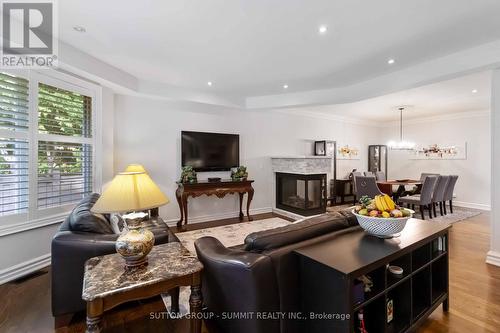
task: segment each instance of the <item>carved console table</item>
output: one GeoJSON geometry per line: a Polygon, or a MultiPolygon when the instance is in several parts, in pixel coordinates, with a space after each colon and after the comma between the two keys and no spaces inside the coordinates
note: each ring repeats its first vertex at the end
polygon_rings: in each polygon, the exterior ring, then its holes
{"type": "Polygon", "coordinates": [[[178,186],[176,192],[176,196],[180,211],[181,217],[176,226],[180,227],[184,224],[187,225],[188,221],[188,197],[197,197],[203,195],[211,196],[212,195],[222,198],[228,194],[233,194],[238,193],[240,201],[240,209],[239,218],[243,219],[244,215],[242,210],[243,198],[244,194],[248,193],[247,203],[246,207],[248,220],[252,221],[249,211],[250,204],[253,198],[254,190],[252,186],[253,180],[243,180],[239,181],[227,180],[222,180],[218,182],[200,181],[193,183],[183,183],[177,182],[178,186]]]}

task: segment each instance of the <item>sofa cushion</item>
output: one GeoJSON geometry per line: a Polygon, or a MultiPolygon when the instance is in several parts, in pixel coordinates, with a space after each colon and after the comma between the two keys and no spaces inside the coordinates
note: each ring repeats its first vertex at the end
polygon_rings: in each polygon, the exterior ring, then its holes
{"type": "Polygon", "coordinates": [[[324,214],[306,219],[300,222],[281,227],[249,234],[245,239],[245,250],[259,253],[268,250],[277,248],[305,240],[352,226],[357,225],[357,221],[355,217],[352,213],[345,211],[338,211],[324,214]]]}
{"type": "Polygon", "coordinates": [[[102,234],[113,234],[113,231],[107,219],[101,214],[93,214],[90,210],[98,199],[99,199],[100,195],[96,193],[93,193],[80,201],[71,212],[67,218],[67,224],[71,231],[82,232],[88,232],[102,234]]]}

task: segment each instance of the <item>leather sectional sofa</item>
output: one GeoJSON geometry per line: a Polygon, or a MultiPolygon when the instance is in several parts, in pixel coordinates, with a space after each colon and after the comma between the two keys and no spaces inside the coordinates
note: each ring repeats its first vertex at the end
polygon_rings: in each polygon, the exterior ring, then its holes
{"type": "Polygon", "coordinates": [[[252,333],[294,333],[300,331],[300,320],[290,319],[288,315],[301,311],[299,284],[300,275],[298,257],[292,252],[296,249],[315,243],[333,239],[340,235],[359,227],[354,216],[347,212],[325,214],[283,227],[250,234],[246,237],[244,245],[237,248],[226,248],[214,237],[204,237],[197,240],[195,246],[199,259],[204,263],[203,281],[202,285],[204,300],[207,311],[215,313],[217,326],[225,332],[252,333]],[[272,314],[284,313],[283,318],[273,318],[272,314]]]}

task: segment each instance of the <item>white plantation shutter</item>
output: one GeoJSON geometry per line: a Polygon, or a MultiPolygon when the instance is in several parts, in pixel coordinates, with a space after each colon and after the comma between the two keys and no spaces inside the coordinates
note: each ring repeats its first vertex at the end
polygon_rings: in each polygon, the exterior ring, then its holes
{"type": "Polygon", "coordinates": [[[29,182],[28,184],[29,162],[28,142],[29,116],[29,83],[26,79],[2,73],[0,73],[0,216],[3,216],[27,212],[28,208],[29,182]]]}
{"type": "Polygon", "coordinates": [[[98,88],[94,85],[63,75],[49,76],[34,72],[15,71],[15,74],[0,72],[0,228],[6,224],[14,224],[29,220],[45,219],[70,210],[73,204],[92,192],[95,175],[93,171],[95,154],[93,133],[95,96],[98,88]]]}
{"type": "Polygon", "coordinates": [[[28,131],[29,113],[29,97],[28,92],[29,88],[27,79],[15,77],[11,75],[0,73],[0,128],[17,131],[28,131]]]}
{"type": "Polygon", "coordinates": [[[0,201],[1,207],[0,212],[0,216],[26,212],[28,208],[28,192],[29,188],[28,181],[29,164],[28,157],[28,142],[25,140],[20,140],[4,138],[0,138],[0,201]]]}
{"type": "Polygon", "coordinates": [[[44,134],[46,138],[54,138],[54,141],[38,140],[38,182],[37,189],[38,195],[37,208],[49,208],[79,201],[85,196],[92,192],[92,146],[85,142],[92,142],[86,138],[92,137],[91,119],[92,109],[92,101],[90,97],[66,90],[40,83],[38,97],[38,130],[40,134],[44,134]],[[61,136],[65,137],[63,142],[61,136]]]}

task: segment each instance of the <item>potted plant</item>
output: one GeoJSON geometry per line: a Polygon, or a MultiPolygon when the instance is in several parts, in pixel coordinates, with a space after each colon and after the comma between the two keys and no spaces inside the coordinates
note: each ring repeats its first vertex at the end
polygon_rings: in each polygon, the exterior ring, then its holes
{"type": "Polygon", "coordinates": [[[244,166],[239,166],[235,171],[234,168],[231,172],[231,179],[235,181],[237,181],[246,180],[248,176],[247,168],[244,166]]]}
{"type": "Polygon", "coordinates": [[[196,172],[193,168],[192,166],[184,166],[182,168],[180,180],[181,183],[193,183],[197,182],[197,176],[196,172]]]}

